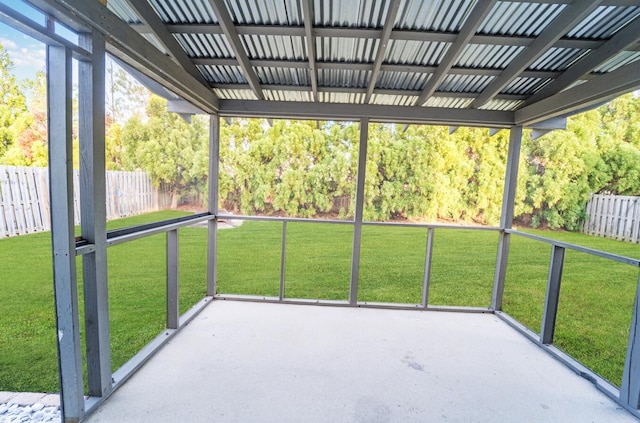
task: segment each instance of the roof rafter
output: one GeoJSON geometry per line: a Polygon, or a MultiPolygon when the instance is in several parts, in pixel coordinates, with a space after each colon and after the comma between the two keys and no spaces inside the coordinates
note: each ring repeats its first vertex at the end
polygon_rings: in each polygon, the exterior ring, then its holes
{"type": "Polygon", "coordinates": [[[386,18],[379,40],[377,52],[370,78],[367,91],[365,96],[364,103],[369,103],[373,94],[386,53],[387,47],[395,22],[396,17],[400,4],[400,0],[391,0],[388,7],[386,18]]]}
{"type": "Polygon", "coordinates": [[[221,28],[229,43],[248,82],[258,99],[264,99],[264,95],[257,75],[252,67],[237,30],[232,20],[225,4],[224,0],[210,0],[209,2],[218,19],[221,28]]]}
{"type": "Polygon", "coordinates": [[[148,2],[144,1],[126,0],[127,4],[134,10],[141,19],[147,25],[173,58],[191,75],[204,85],[208,85],[208,82],[198,70],[177,41],[148,2]]]}
{"type": "Polygon", "coordinates": [[[611,72],[598,77],[578,86],[566,90],[515,111],[515,125],[527,125],[554,117],[567,115],[584,109],[589,106],[597,105],[603,102],[640,88],[640,61],[637,61],[611,72]]]}
{"type": "Polygon", "coordinates": [[[497,94],[533,62],[547,51],[551,47],[570,29],[580,22],[594,10],[596,9],[602,0],[576,0],[563,9],[556,17],[539,35],[539,36],[510,63],[500,76],[493,80],[476,99],[470,107],[479,108],[485,104],[493,97],[497,94]]]}
{"type": "Polygon", "coordinates": [[[549,84],[529,98],[525,104],[528,105],[557,93],[567,88],[573,83],[606,61],[635,43],[640,39],[640,17],[636,17],[632,22],[613,35],[610,40],[574,64],[555,79],[549,84]]]}
{"type": "Polygon", "coordinates": [[[315,37],[313,33],[313,17],[311,0],[302,0],[303,18],[304,20],[306,44],[307,48],[308,64],[312,89],[312,96],[314,101],[317,101],[318,95],[318,90],[317,75],[316,62],[315,37]]]}
{"type": "Polygon", "coordinates": [[[435,72],[432,75],[423,91],[418,98],[415,104],[419,106],[423,105],[436,90],[440,85],[447,73],[453,66],[461,53],[475,33],[477,29],[497,1],[498,0],[479,0],[476,4],[460,30],[459,34],[453,44],[448,48],[446,53],[435,72]]]}

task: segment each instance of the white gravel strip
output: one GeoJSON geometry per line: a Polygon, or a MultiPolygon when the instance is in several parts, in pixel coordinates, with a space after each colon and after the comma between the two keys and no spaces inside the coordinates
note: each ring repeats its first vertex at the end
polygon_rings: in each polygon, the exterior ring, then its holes
{"type": "Polygon", "coordinates": [[[58,394],[28,393],[0,392],[0,423],[21,423],[25,422],[42,423],[57,423],[61,421],[61,416],[59,404],[59,398],[58,394]]]}

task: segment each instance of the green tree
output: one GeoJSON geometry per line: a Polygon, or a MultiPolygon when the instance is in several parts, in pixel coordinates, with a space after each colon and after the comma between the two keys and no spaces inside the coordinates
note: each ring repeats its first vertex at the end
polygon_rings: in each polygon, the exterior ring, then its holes
{"type": "Polygon", "coordinates": [[[28,124],[28,117],[25,97],[21,91],[16,81],[15,77],[11,72],[13,65],[6,49],[0,43],[0,160],[4,156],[7,151],[14,143],[18,135],[28,124]]]}

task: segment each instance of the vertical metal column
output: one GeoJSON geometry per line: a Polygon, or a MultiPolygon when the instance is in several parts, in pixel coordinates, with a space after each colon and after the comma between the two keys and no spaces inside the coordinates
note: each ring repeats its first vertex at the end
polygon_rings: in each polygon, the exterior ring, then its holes
{"type": "Polygon", "coordinates": [[[510,134],[509,145],[504,185],[500,226],[501,230],[497,255],[491,306],[495,310],[502,310],[502,304],[510,238],[509,234],[504,232],[504,229],[511,229],[513,222],[515,198],[517,184],[522,135],[522,126],[511,127],[510,134]]]}
{"type": "Polygon", "coordinates": [[[82,359],[79,325],[77,281],[76,274],[74,226],[72,163],[72,59],[71,51],[65,47],[47,46],[48,147],[49,157],[50,203],[54,289],[56,311],[57,341],[62,417],[65,421],[80,420],[84,414],[82,359]]]}
{"type": "Polygon", "coordinates": [[[82,238],[96,247],[93,253],[83,255],[83,271],[85,318],[85,331],[87,362],[88,392],[90,396],[102,397],[112,389],[108,295],[106,227],[105,134],[105,39],[100,33],[80,35],[80,46],[92,52],[92,62],[78,62],[79,80],[79,120],[81,228],[82,238]]]}
{"type": "Polygon", "coordinates": [[[167,232],[167,278],[166,303],[167,309],[166,324],[168,329],[177,329],[179,325],[179,278],[178,235],[178,228],[167,232]]]}
{"type": "Polygon", "coordinates": [[[634,409],[640,409],[640,317],[640,277],[639,277],[629,335],[628,345],[620,390],[620,401],[627,404],[634,409]]]}
{"type": "Polygon", "coordinates": [[[356,197],[352,257],[351,274],[349,300],[349,304],[353,305],[357,304],[360,255],[362,226],[364,201],[364,192],[368,137],[368,132],[369,118],[363,118],[360,122],[360,134],[357,175],[356,190],[356,197]]]}
{"type": "Polygon", "coordinates": [[[423,285],[422,300],[421,305],[426,308],[428,306],[428,302],[430,282],[430,278],[432,262],[433,242],[435,228],[429,228],[428,230],[426,247],[425,260],[424,270],[423,285]]]}
{"type": "Polygon", "coordinates": [[[285,287],[285,283],[286,249],[286,242],[287,222],[283,220],[282,225],[282,229],[281,252],[280,275],[279,300],[281,301],[284,299],[285,287]]]}
{"type": "Polygon", "coordinates": [[[548,281],[545,299],[543,318],[541,328],[540,341],[544,344],[549,344],[553,343],[559,299],[564,260],[565,248],[554,245],[552,250],[548,277],[548,281]]]}
{"type": "MultiPolygon", "coordinates": [[[[210,114],[210,140],[209,144],[210,152],[208,186],[208,210],[210,214],[218,215],[218,190],[219,168],[219,148],[220,120],[218,114],[210,114]]],[[[217,217],[208,221],[208,242],[207,265],[207,285],[206,296],[212,296],[216,295],[217,285],[217,230],[218,226],[217,217]]]]}

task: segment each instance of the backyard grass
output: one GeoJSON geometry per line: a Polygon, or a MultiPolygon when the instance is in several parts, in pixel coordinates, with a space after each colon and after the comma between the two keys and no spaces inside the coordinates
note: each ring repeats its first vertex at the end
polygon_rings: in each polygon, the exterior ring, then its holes
{"type": "MultiPolygon", "coordinates": [[[[44,233],[0,240],[0,301],[4,306],[0,317],[0,390],[33,391],[57,391],[57,379],[50,234],[44,233]]],[[[556,336],[556,345],[619,386],[639,269],[570,251],[566,256],[556,336]]],[[[112,368],[118,368],[165,328],[165,235],[161,234],[112,247],[108,249],[112,368]]],[[[339,300],[348,300],[353,229],[351,225],[297,222],[287,224],[285,278],[285,297],[339,300]]],[[[423,228],[364,226],[362,236],[358,301],[418,304],[421,300],[427,231],[423,228]]],[[[498,232],[462,229],[435,230],[429,304],[488,307],[490,303],[498,232]]],[[[277,296],[279,291],[282,232],[282,223],[249,221],[234,229],[220,231],[218,242],[218,293],[277,296]]],[[[512,235],[512,249],[510,253],[505,290],[504,309],[533,330],[539,332],[550,252],[548,244],[512,235]]],[[[206,257],[206,230],[200,227],[180,228],[180,311],[183,312],[205,295],[206,257]]],[[[640,259],[638,245],[564,232],[533,231],[539,235],[640,259]]],[[[110,229],[181,216],[185,213],[167,211],[109,222],[110,229]]],[[[77,262],[80,275],[81,258],[77,262]]]]}

